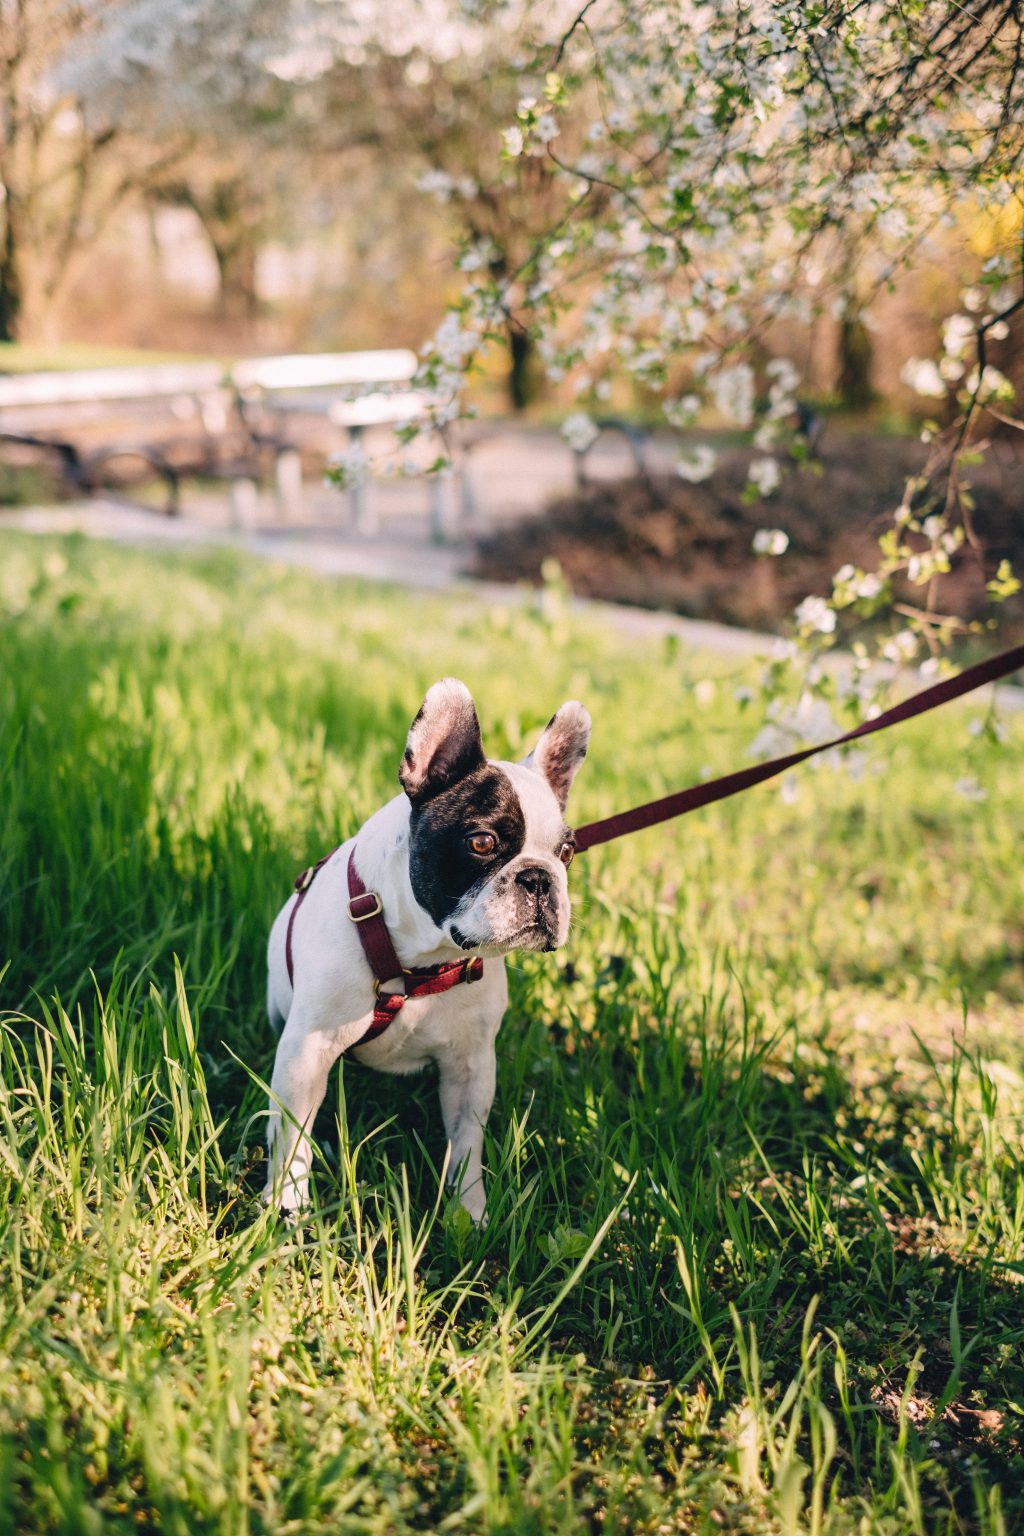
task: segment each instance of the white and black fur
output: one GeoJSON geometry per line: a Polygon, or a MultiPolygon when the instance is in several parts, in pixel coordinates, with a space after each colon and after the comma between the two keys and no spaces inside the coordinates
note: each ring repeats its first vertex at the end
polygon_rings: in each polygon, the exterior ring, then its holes
{"type": "Polygon", "coordinates": [[[459,1186],[461,1202],[476,1222],[484,1220],[483,1132],[495,1092],[495,1040],[508,999],[503,955],[514,948],[553,950],[566,941],[570,914],[566,869],[573,842],[564,815],[569,789],[586,753],[592,721],[576,701],[564,704],[548,724],[533,752],[521,763],[487,761],[473,700],[463,683],[448,678],[432,686],[410,730],[399,776],[403,792],[377,812],[319,871],[297,915],[293,930],[294,989],[289,980],[284,948],[292,897],[272,925],[268,951],[268,1013],[281,1032],[273,1073],[268,1135],[269,1169],[265,1198],[292,1212],[306,1203],[311,1157],[310,1129],[325,1092],[329,1071],[340,1054],[360,1040],[372,1020],[373,978],[348,911],[347,864],[354,845],[361,880],[381,897],[385,918],[403,967],[412,968],[458,959],[470,951],[486,957],[481,981],[406,1002],[385,1033],[354,1051],[357,1061],[386,1072],[408,1073],[437,1062],[442,1115],[449,1144],[448,1179],[459,1186]]]}

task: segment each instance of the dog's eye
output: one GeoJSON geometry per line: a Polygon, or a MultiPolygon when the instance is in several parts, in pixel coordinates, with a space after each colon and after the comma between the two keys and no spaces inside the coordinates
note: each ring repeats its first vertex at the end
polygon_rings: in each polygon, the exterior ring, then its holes
{"type": "Polygon", "coordinates": [[[574,844],[568,842],[564,842],[559,849],[558,857],[566,868],[572,863],[575,852],[574,844]]]}
{"type": "Polygon", "coordinates": [[[479,857],[486,857],[493,853],[496,847],[497,840],[494,834],[487,832],[481,832],[469,836],[467,840],[468,846],[472,853],[479,857]]]}

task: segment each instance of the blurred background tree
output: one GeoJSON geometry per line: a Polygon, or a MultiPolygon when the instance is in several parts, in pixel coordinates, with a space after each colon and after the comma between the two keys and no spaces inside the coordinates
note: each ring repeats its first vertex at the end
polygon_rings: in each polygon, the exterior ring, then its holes
{"type": "MultiPolygon", "coordinates": [[[[1020,210],[994,210],[990,189],[1019,163],[1021,96],[1013,49],[1021,21],[1012,0],[976,0],[968,9],[928,0],[907,13],[889,4],[756,7],[541,3],[537,0],[404,0],[386,8],[349,0],[198,0],[174,8],[156,0],[5,0],[0,7],[3,135],[0,150],[0,335],[219,351],[422,343],[466,285],[492,301],[477,393],[518,410],[531,401],[567,408],[588,376],[618,407],[651,412],[665,384],[688,389],[689,359],[709,349],[743,306],[765,360],[780,347],[794,361],[810,394],[861,411],[878,399],[906,408],[916,397],[900,374],[907,358],[932,352],[942,314],[958,303],[957,269],[1016,239],[1020,210]],[[612,342],[596,371],[574,354],[552,356],[559,322],[590,309],[592,333],[612,342]],[[704,268],[691,307],[715,316],[706,338],[687,335],[686,304],[665,319],[654,298],[704,268]],[[911,190],[925,168],[942,207],[904,231],[894,185],[911,190]],[[656,363],[648,343],[661,324],[665,349],[656,363]],[[802,180],[789,170],[805,154],[812,169],[802,180]]],[[[1014,377],[1014,325],[999,362],[1014,377]]]]}

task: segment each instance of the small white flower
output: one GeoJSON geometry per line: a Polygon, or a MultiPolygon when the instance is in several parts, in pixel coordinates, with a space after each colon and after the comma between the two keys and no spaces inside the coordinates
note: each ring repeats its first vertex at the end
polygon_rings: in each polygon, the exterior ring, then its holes
{"type": "Polygon", "coordinates": [[[545,113],[538,119],[535,129],[537,138],[543,143],[551,142],[559,133],[559,127],[553,114],[545,113]]]}
{"type": "Polygon", "coordinates": [[[357,442],[352,444],[344,450],[331,455],[330,462],[339,473],[339,480],[345,487],[354,487],[364,484],[370,477],[370,461],[365,449],[361,443],[357,442]]]}
{"type": "Polygon", "coordinates": [[[712,377],[711,386],[715,406],[721,415],[744,427],[751,425],[754,413],[754,371],[748,364],[740,363],[729,367],[722,368],[712,377]]]}
{"type": "Polygon", "coordinates": [[[961,298],[965,308],[972,312],[978,312],[983,306],[985,296],[983,290],[974,285],[963,290],[961,298]]]}
{"type": "Polygon", "coordinates": [[[699,445],[681,455],[676,465],[676,473],[684,480],[690,483],[698,483],[707,479],[715,470],[717,463],[717,455],[713,449],[706,445],[699,445]]]}
{"type": "Polygon", "coordinates": [[[756,530],[752,545],[754,553],[771,556],[781,556],[789,546],[789,537],[784,530],[773,528],[764,528],[756,530]]]}
{"type": "Polygon", "coordinates": [[[875,573],[865,573],[856,584],[856,594],[859,599],[874,599],[881,594],[884,584],[882,578],[875,573]]]}
{"type": "Polygon", "coordinates": [[[916,393],[923,396],[944,397],[947,392],[946,385],[935,362],[930,359],[914,358],[908,360],[901,371],[900,377],[916,393]]]}
{"type": "Polygon", "coordinates": [[[922,531],[925,537],[933,542],[937,540],[943,530],[944,520],[940,515],[934,514],[925,519],[922,524],[922,531]]]}
{"type": "Polygon", "coordinates": [[[1009,325],[1004,321],[997,321],[989,327],[987,334],[991,339],[999,341],[1005,340],[1009,335],[1009,325]]]}
{"type": "Polygon", "coordinates": [[[854,566],[850,563],[846,563],[836,572],[833,580],[834,586],[839,586],[847,584],[854,578],[855,572],[854,566]]]}
{"type": "Polygon", "coordinates": [[[437,197],[439,201],[445,202],[449,200],[454,186],[452,179],[447,173],[439,169],[429,169],[421,174],[417,180],[417,186],[419,190],[430,195],[437,197]]]}
{"type": "Polygon", "coordinates": [[[799,628],[830,635],[835,631],[837,620],[836,613],[822,597],[810,596],[802,601],[795,611],[795,618],[799,628]]]}
{"type": "Polygon", "coordinates": [[[955,793],[974,803],[984,802],[987,798],[987,791],[981,786],[976,778],[972,776],[963,776],[956,781],[953,787],[955,793]]]}
{"type": "Polygon", "coordinates": [[[525,140],[522,128],[516,124],[503,130],[502,137],[504,148],[507,154],[513,157],[517,157],[523,154],[525,140]]]}
{"type": "Polygon", "coordinates": [[[797,776],[792,773],[786,773],[780,783],[779,792],[782,803],[786,805],[795,804],[799,799],[800,790],[797,776]]]}
{"type": "Polygon", "coordinates": [[[781,472],[777,461],[771,457],[762,457],[752,461],[748,470],[749,479],[754,485],[762,497],[770,496],[781,484],[781,472]]]}
{"type": "Polygon", "coordinates": [[[945,321],[943,327],[943,341],[945,353],[953,357],[961,358],[974,341],[976,333],[976,323],[967,316],[955,313],[945,321]]]}
{"type": "Polygon", "coordinates": [[[599,434],[599,430],[591,418],[584,412],[575,412],[566,418],[561,427],[561,435],[575,453],[583,453],[591,446],[599,434]]]}
{"type": "Polygon", "coordinates": [[[966,387],[972,394],[976,392],[981,400],[985,400],[993,398],[1008,402],[1013,400],[1015,394],[1014,387],[1006,376],[992,365],[986,365],[980,376],[976,367],[966,381],[966,387]]]}
{"type": "Polygon", "coordinates": [[[716,683],[710,679],[700,679],[694,687],[694,696],[696,701],[702,708],[706,708],[713,704],[716,694],[716,683]]]}
{"type": "Polygon", "coordinates": [[[699,397],[693,394],[688,394],[677,400],[666,400],[663,404],[663,413],[667,421],[676,428],[684,428],[692,424],[699,413],[701,403],[699,397]]]}
{"type": "Polygon", "coordinates": [[[776,386],[782,393],[789,394],[793,393],[800,381],[800,375],[790,360],[783,358],[776,358],[769,362],[766,369],[767,375],[774,380],[776,386]]]}

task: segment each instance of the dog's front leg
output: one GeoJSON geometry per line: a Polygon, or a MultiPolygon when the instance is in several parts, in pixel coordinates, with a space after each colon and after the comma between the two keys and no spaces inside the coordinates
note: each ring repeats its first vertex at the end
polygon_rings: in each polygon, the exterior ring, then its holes
{"type": "Polygon", "coordinates": [[[442,1114],[450,1149],[447,1176],[449,1184],[459,1189],[461,1203],[478,1225],[485,1225],[485,1193],[482,1164],[484,1128],[494,1098],[496,1081],[495,1053],[492,1045],[468,1057],[441,1058],[439,1091],[442,1114]]]}
{"type": "Polygon", "coordinates": [[[276,1201],[284,1211],[298,1211],[307,1201],[312,1148],[309,1132],[324,1097],[329,1073],[341,1050],[335,1032],[328,1033],[306,1024],[294,1005],[277,1049],[272,1079],[268,1131],[269,1168],[263,1199],[268,1203],[276,1201]]]}

